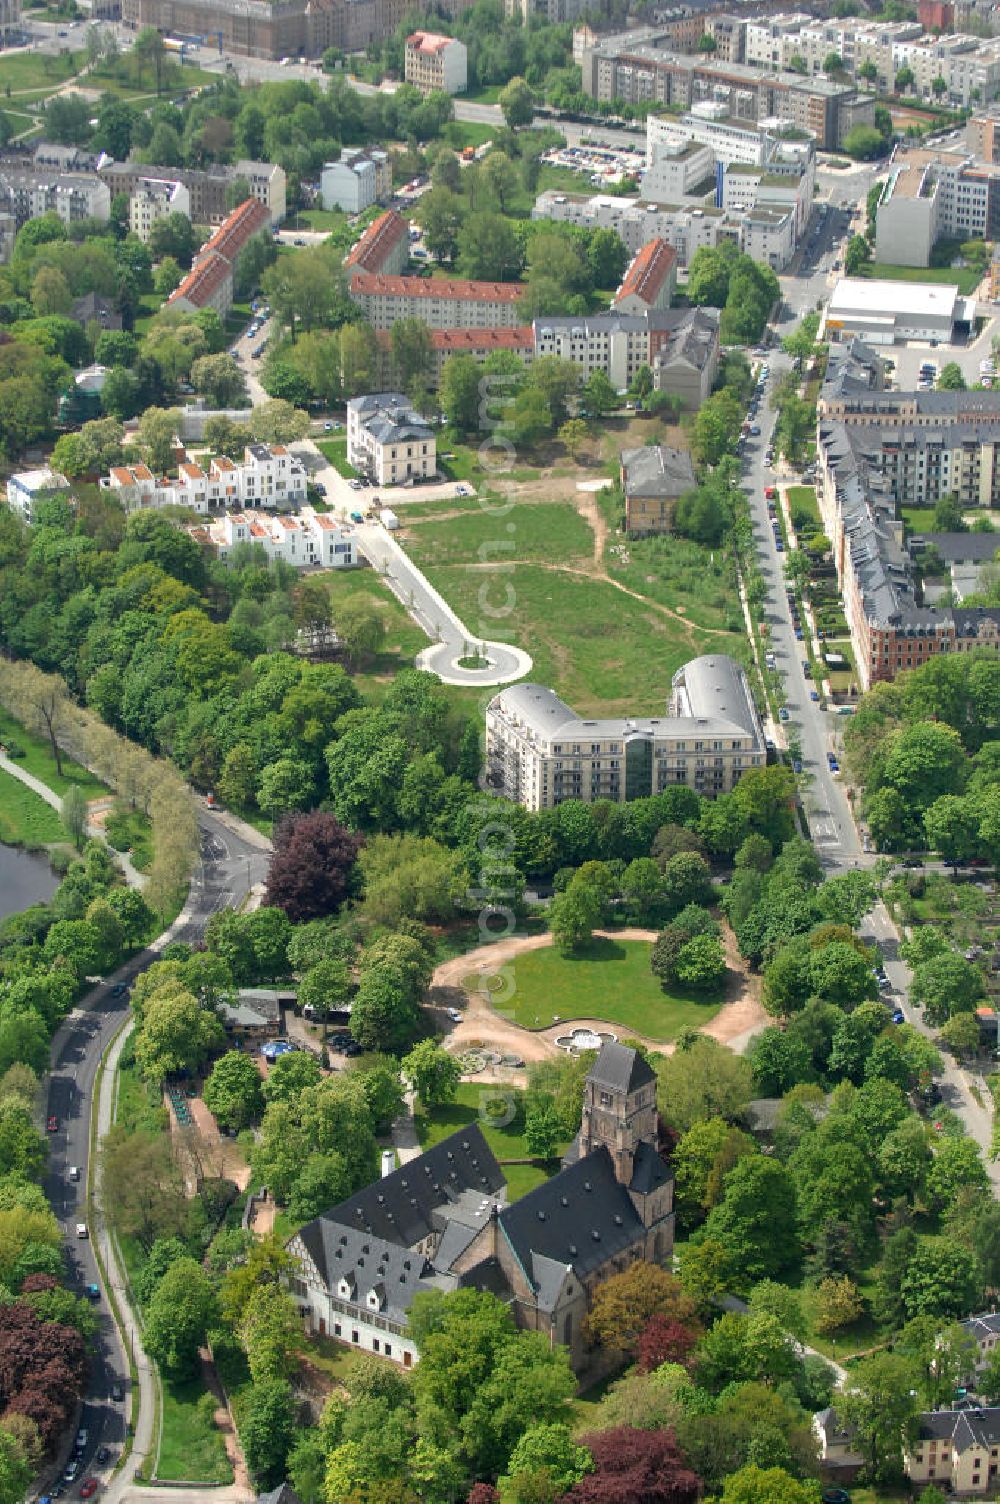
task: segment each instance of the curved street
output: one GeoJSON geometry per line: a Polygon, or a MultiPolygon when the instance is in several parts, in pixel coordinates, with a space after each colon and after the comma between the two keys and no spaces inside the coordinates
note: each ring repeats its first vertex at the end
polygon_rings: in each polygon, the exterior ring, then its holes
{"type": "MultiPolygon", "coordinates": [[[[96,1337],[80,1425],[88,1431],[87,1445],[81,1455],[81,1476],[105,1476],[120,1456],[131,1408],[130,1362],[108,1304],[108,1293],[95,1255],[94,1238],[99,1238],[102,1255],[113,1289],[121,1289],[118,1273],[99,1219],[85,1239],[76,1235],[77,1222],[88,1223],[87,1188],[95,1167],[90,1164],[90,1138],[94,1088],[102,1059],[128,1018],[128,993],[114,997],[111,989],[119,983],[130,985],[171,941],[198,943],[213,912],[239,902],[266,874],[269,843],[252,831],[244,834],[224,815],[201,808],[198,814],[201,837],[201,861],[183,911],[165,933],[94,988],[81,1001],[54,1035],[45,1114],[58,1120],[57,1131],[49,1135],[49,1160],[44,1186],[54,1212],[64,1227],[69,1283],[81,1295],[86,1284],[98,1284],[102,1290],[96,1337]],[[101,1444],[112,1448],[112,1462],[95,1470],[94,1453],[101,1444]],[[123,1402],[111,1398],[115,1386],[122,1386],[123,1402]],[[79,1169],[79,1182],[69,1180],[70,1166],[79,1169]]],[[[156,1398],[154,1382],[133,1336],[129,1339],[139,1372],[139,1404],[133,1453],[101,1496],[118,1500],[127,1492],[152,1438],[156,1398]]],[[[105,1075],[109,1127],[113,1077],[110,1063],[105,1075]]],[[[133,1317],[125,1301],[118,1299],[130,1332],[133,1317]]],[[[222,1502],[225,1492],[213,1490],[212,1497],[222,1502]]]]}

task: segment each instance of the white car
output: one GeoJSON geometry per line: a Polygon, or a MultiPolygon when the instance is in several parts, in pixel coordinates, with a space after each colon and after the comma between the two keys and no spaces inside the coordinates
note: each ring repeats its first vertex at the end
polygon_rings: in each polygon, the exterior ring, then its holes
{"type": "Polygon", "coordinates": [[[456,1024],[462,1022],[463,1015],[458,1009],[451,1007],[446,1010],[447,1015],[450,1020],[456,1024]]]}

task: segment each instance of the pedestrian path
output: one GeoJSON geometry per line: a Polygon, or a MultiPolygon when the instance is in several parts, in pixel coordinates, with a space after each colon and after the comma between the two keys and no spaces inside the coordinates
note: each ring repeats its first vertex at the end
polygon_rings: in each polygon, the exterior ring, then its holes
{"type": "MultiPolygon", "coordinates": [[[[63,800],[47,785],[22,767],[5,753],[0,752],[0,768],[9,774],[31,790],[47,804],[61,814],[63,800]]],[[[141,892],[148,878],[134,867],[127,854],[118,851],[109,845],[108,850],[124,875],[127,885],[141,892]]],[[[104,798],[88,803],[87,835],[107,842],[101,824],[92,818],[93,814],[103,811],[112,802],[104,798]]]]}

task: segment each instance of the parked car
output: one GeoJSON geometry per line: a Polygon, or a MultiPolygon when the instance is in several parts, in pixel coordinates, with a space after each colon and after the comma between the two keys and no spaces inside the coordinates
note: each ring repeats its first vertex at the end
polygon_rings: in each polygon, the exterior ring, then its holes
{"type": "Polygon", "coordinates": [[[115,1402],[122,1402],[125,1397],[125,1391],[124,1386],[121,1381],[116,1381],[112,1383],[110,1390],[110,1398],[115,1402]]]}
{"type": "Polygon", "coordinates": [[[802,771],[802,763],[798,758],[792,760],[792,769],[795,774],[800,774],[802,771]]]}
{"type": "Polygon", "coordinates": [[[54,1115],[48,1117],[46,1126],[49,1133],[54,1133],[58,1131],[59,1123],[58,1117],[54,1115]]]}
{"type": "Polygon", "coordinates": [[[94,1283],[88,1283],[85,1287],[85,1296],[92,1301],[99,1301],[101,1297],[100,1287],[94,1283]]]}
{"type": "Polygon", "coordinates": [[[126,995],[129,989],[127,984],[123,982],[117,982],[111,987],[110,992],[111,997],[118,998],[126,995]]]}
{"type": "Polygon", "coordinates": [[[463,1017],[462,1013],[456,1008],[451,1007],[446,1010],[448,1018],[456,1024],[461,1022],[463,1017]]]}
{"type": "Polygon", "coordinates": [[[74,1442],[74,1451],[78,1453],[83,1451],[86,1447],[89,1437],[89,1433],[87,1428],[80,1428],[77,1433],[74,1442]]]}
{"type": "Polygon", "coordinates": [[[783,706],[778,710],[779,719],[784,722],[789,720],[789,711],[783,706]]]}
{"type": "Polygon", "coordinates": [[[104,1463],[110,1460],[112,1453],[111,1448],[105,1445],[100,1445],[95,1454],[95,1461],[99,1463],[104,1463]]]}
{"type": "Polygon", "coordinates": [[[73,1165],[68,1168],[68,1178],[71,1183],[78,1183],[80,1180],[80,1170],[78,1166],[73,1165]]]}
{"type": "Polygon", "coordinates": [[[86,1480],[80,1487],[79,1495],[81,1499],[89,1499],[96,1493],[99,1485],[97,1480],[92,1477],[86,1480]]]}
{"type": "Polygon", "coordinates": [[[810,700],[815,703],[818,703],[820,698],[818,691],[814,689],[810,691],[810,700]]]}
{"type": "Polygon", "coordinates": [[[80,1470],[80,1462],[74,1459],[66,1467],[62,1475],[62,1480],[64,1484],[72,1484],[78,1475],[80,1470]]]}
{"type": "Polygon", "coordinates": [[[356,524],[360,524],[364,522],[364,517],[362,513],[357,511],[350,512],[350,520],[356,524]]]}

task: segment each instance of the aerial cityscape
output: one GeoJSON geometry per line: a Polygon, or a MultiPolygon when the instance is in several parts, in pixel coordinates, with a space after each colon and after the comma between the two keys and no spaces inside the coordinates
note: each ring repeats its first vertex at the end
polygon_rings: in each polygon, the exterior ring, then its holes
{"type": "Polygon", "coordinates": [[[993,0],[634,0],[0,0],[0,1504],[930,1504],[1000,1496],[1000,10],[993,0]]]}

